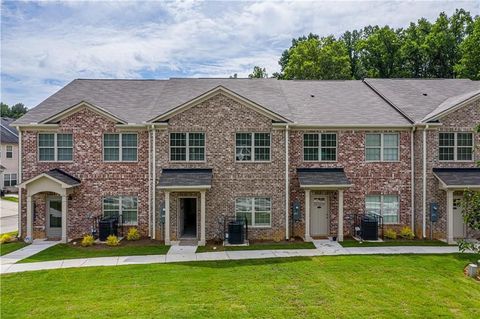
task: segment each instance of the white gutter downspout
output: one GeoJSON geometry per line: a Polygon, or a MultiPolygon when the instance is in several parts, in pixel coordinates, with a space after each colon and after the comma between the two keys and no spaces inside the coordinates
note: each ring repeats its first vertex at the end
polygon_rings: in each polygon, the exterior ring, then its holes
{"type": "Polygon", "coordinates": [[[427,123],[423,131],[423,195],[422,222],[422,238],[426,238],[426,219],[427,201],[426,197],[427,191],[427,184],[426,186],[427,178],[427,166],[426,168],[427,162],[427,140],[426,142],[427,136],[427,130],[429,127],[427,123]]]}
{"type": "Polygon", "coordinates": [[[415,233],[415,166],[414,145],[414,133],[416,128],[412,126],[411,137],[411,168],[411,228],[414,233],[415,233]]]}
{"type": "MultiPolygon", "coordinates": [[[[21,184],[22,182],[22,133],[20,128],[18,128],[18,160],[19,166],[17,174],[18,174],[18,179],[17,184],[21,184]]],[[[22,222],[21,224],[22,216],[22,187],[19,187],[18,194],[19,199],[18,202],[18,237],[21,238],[22,234],[22,222]]]]}
{"type": "Polygon", "coordinates": [[[153,239],[156,239],[156,130],[154,125],[152,125],[153,129],[153,139],[152,143],[153,145],[152,150],[153,148],[153,169],[152,176],[153,182],[152,180],[153,189],[152,200],[153,212],[152,216],[153,216],[152,220],[153,226],[153,239]]]}
{"type": "Polygon", "coordinates": [[[286,214],[285,218],[286,236],[286,240],[290,239],[289,238],[289,127],[287,123],[285,130],[285,183],[286,187],[285,188],[286,192],[285,201],[285,214],[286,214]]]}
{"type": "Polygon", "coordinates": [[[152,145],[151,136],[152,136],[151,129],[149,129],[148,132],[148,141],[149,139],[148,148],[148,200],[148,237],[152,238],[151,237],[152,231],[151,227],[152,217],[152,183],[151,185],[152,158],[151,149],[152,145]]]}

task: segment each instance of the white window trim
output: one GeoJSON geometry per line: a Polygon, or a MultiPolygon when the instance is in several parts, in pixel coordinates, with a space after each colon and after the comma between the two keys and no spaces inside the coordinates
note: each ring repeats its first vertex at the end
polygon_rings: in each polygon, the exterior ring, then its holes
{"type": "Polygon", "coordinates": [[[0,186],[5,187],[13,187],[17,185],[18,183],[18,174],[16,173],[4,173],[3,178],[3,185],[0,186]],[[16,182],[13,186],[11,182],[12,181],[12,175],[15,175],[17,177],[14,179],[16,182]],[[5,186],[5,181],[6,181],[8,180],[10,185],[9,186],[5,186]],[[7,177],[8,175],[8,179],[7,177]]]}
{"type": "MultiPolygon", "coordinates": [[[[235,145],[234,154],[235,162],[240,163],[271,163],[272,159],[272,133],[270,132],[245,132],[241,131],[243,132],[235,132],[235,145]],[[270,151],[269,154],[269,160],[255,160],[255,134],[269,134],[269,145],[268,147],[270,151]],[[238,160],[237,157],[237,147],[236,138],[237,134],[250,134],[251,142],[250,151],[251,149],[251,159],[249,160],[238,160]]],[[[267,148],[265,147],[258,147],[261,148],[267,148]]]]}
{"type": "Polygon", "coordinates": [[[396,194],[367,194],[365,197],[365,206],[364,204],[365,212],[366,214],[367,210],[367,206],[366,208],[367,202],[367,197],[371,196],[375,196],[380,197],[380,216],[384,217],[383,213],[384,209],[384,196],[395,196],[397,197],[398,207],[397,218],[397,222],[383,222],[384,225],[396,225],[400,224],[400,209],[401,211],[400,202],[400,195],[396,194]]]}
{"type": "MultiPolygon", "coordinates": [[[[366,133],[365,136],[365,162],[373,163],[377,162],[396,163],[400,162],[400,135],[401,134],[392,132],[391,134],[390,132],[384,133],[375,133],[371,132],[373,133],[366,133]],[[397,153],[398,157],[397,160],[384,160],[384,135],[396,135],[397,137],[397,153]],[[367,149],[377,149],[378,147],[367,146],[367,136],[369,135],[380,135],[380,160],[368,160],[367,157],[367,149]]],[[[393,147],[388,147],[391,148],[393,147]]]]}
{"type": "MultiPolygon", "coordinates": [[[[251,199],[252,204],[251,211],[250,210],[252,217],[252,224],[247,226],[250,228],[271,228],[272,218],[272,201],[271,197],[265,196],[252,196],[254,197],[246,196],[243,196],[235,198],[235,218],[237,218],[237,199],[244,199],[248,198],[251,199]],[[255,225],[255,213],[256,215],[255,206],[255,199],[257,199],[258,198],[268,198],[270,203],[269,209],[270,217],[270,222],[268,225],[264,224],[259,225],[255,225]]],[[[265,211],[259,211],[259,213],[263,213],[265,211]]]]}
{"type": "Polygon", "coordinates": [[[123,222],[123,215],[122,202],[124,197],[132,197],[137,199],[137,217],[135,222],[133,223],[122,223],[124,224],[122,225],[132,226],[136,226],[138,225],[138,221],[139,201],[138,196],[132,195],[133,196],[125,195],[107,195],[102,197],[102,217],[104,216],[105,210],[104,200],[109,197],[114,198],[118,198],[119,200],[119,215],[123,222]]]}
{"type": "Polygon", "coordinates": [[[13,157],[13,146],[11,145],[6,145],[6,150],[5,154],[6,153],[5,157],[8,159],[12,159],[13,157]],[[9,155],[10,152],[10,157],[9,155]],[[10,147],[10,151],[9,149],[10,147]]]}
{"type": "Polygon", "coordinates": [[[333,163],[338,161],[338,133],[334,132],[325,132],[323,133],[305,133],[303,134],[303,138],[302,157],[304,162],[314,162],[333,163]],[[330,149],[334,147],[322,147],[321,144],[321,138],[323,134],[334,134],[336,143],[335,150],[335,160],[322,160],[321,157],[321,152],[322,148],[330,149]],[[319,142],[319,146],[317,147],[305,147],[305,135],[308,135],[306,134],[313,135],[318,135],[319,142]],[[305,148],[318,148],[318,160],[305,160],[305,148]]]}
{"type": "Polygon", "coordinates": [[[470,163],[475,161],[475,136],[472,132],[439,132],[438,135],[438,160],[441,162],[445,162],[470,163]],[[471,134],[472,138],[472,144],[471,148],[472,152],[472,156],[471,160],[458,160],[458,148],[463,148],[467,149],[469,147],[462,146],[458,146],[458,133],[463,134],[471,134]],[[454,149],[454,159],[452,160],[440,160],[440,148],[450,148],[453,147],[454,149]],[[454,145],[452,146],[440,146],[440,134],[454,134],[454,145]]]}
{"type": "MultiPolygon", "coordinates": [[[[139,146],[138,133],[134,132],[124,132],[120,133],[112,132],[105,132],[102,137],[102,158],[103,162],[116,163],[137,163],[138,161],[138,153],[139,146]],[[134,134],[136,135],[137,143],[137,147],[136,145],[137,152],[136,159],[134,160],[122,160],[123,141],[122,136],[124,134],[134,134]],[[107,135],[108,134],[112,135],[114,134],[119,135],[119,146],[118,144],[119,152],[119,156],[118,160],[105,160],[105,135],[107,135]]],[[[110,146],[106,148],[115,148],[110,146]]],[[[128,148],[134,148],[132,147],[125,147],[128,148]]]]}
{"type": "MultiPolygon", "coordinates": [[[[53,162],[68,163],[72,163],[74,160],[74,140],[73,133],[69,132],[39,132],[37,135],[37,160],[40,162],[53,162]],[[72,137],[72,160],[58,160],[58,151],[57,138],[57,134],[70,134],[72,137]],[[53,134],[54,136],[54,159],[52,160],[41,160],[40,157],[40,142],[40,138],[39,136],[43,134],[53,134]]],[[[63,147],[61,148],[65,148],[67,147],[63,147]]],[[[44,148],[46,147],[41,147],[44,148]]],[[[52,147],[47,147],[50,148],[52,147]]]]}
{"type": "MultiPolygon", "coordinates": [[[[178,131],[180,132],[169,132],[168,136],[169,136],[168,146],[169,150],[169,162],[176,163],[183,163],[187,162],[194,163],[205,163],[206,161],[207,154],[206,153],[206,144],[207,146],[206,136],[205,132],[197,132],[193,131],[187,132],[182,132],[178,131]],[[171,152],[172,148],[171,143],[171,135],[174,134],[186,134],[186,160],[172,160],[171,157],[171,152]],[[203,134],[204,138],[204,147],[203,145],[204,153],[204,159],[202,160],[190,160],[190,141],[189,134],[203,134]]],[[[174,146],[173,148],[184,148],[183,146],[181,147],[174,146]]],[[[195,146],[191,146],[194,147],[199,148],[201,147],[195,146]]]]}

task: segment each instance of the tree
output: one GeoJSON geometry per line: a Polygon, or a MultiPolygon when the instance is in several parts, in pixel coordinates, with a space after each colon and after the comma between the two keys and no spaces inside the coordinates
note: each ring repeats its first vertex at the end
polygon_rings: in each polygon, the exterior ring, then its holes
{"type": "Polygon", "coordinates": [[[421,78],[428,77],[428,72],[429,60],[426,42],[426,38],[430,32],[432,24],[423,18],[417,21],[419,22],[416,24],[412,22],[408,28],[404,30],[403,37],[403,41],[400,50],[402,65],[403,65],[401,73],[404,77],[421,78]]]}
{"type": "Polygon", "coordinates": [[[258,66],[254,66],[253,71],[248,77],[251,78],[268,78],[268,74],[266,73],[266,69],[258,66]]]}
{"type": "Polygon", "coordinates": [[[459,46],[461,57],[458,63],[454,67],[455,72],[458,77],[464,78],[468,78],[474,80],[480,80],[480,17],[477,16],[474,21],[472,25],[471,32],[459,46]]]}
{"type": "Polygon", "coordinates": [[[284,74],[283,73],[288,63],[290,56],[290,52],[300,43],[308,40],[313,39],[319,40],[321,38],[317,35],[309,32],[308,36],[300,36],[302,37],[292,39],[292,43],[290,47],[286,50],[284,50],[278,62],[281,67],[281,72],[279,73],[275,73],[274,76],[275,77],[279,79],[283,79],[284,74]]]}
{"type": "Polygon", "coordinates": [[[340,79],[347,79],[351,78],[350,73],[350,64],[347,49],[342,41],[337,40],[332,36],[319,39],[312,38],[298,42],[293,48],[289,50],[288,57],[288,61],[284,69],[283,79],[304,79],[317,80],[340,79]]]}
{"type": "Polygon", "coordinates": [[[234,75],[229,76],[230,79],[237,79],[237,73],[232,74],[234,75]]]}
{"type": "Polygon", "coordinates": [[[28,110],[23,103],[17,103],[11,106],[2,102],[0,103],[1,111],[1,116],[3,117],[18,118],[25,114],[28,110]]]}
{"type": "Polygon", "coordinates": [[[359,53],[356,49],[356,47],[363,36],[362,30],[358,31],[357,29],[352,31],[346,31],[340,38],[341,41],[343,41],[347,49],[350,65],[350,73],[351,77],[355,79],[359,79],[363,78],[365,74],[365,70],[361,62],[359,53]]]}

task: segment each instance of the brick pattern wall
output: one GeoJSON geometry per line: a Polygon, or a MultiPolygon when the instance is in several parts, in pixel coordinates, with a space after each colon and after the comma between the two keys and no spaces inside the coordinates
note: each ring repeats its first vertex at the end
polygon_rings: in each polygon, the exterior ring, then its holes
{"type": "MultiPolygon", "coordinates": [[[[167,129],[157,131],[156,155],[157,161],[156,165],[157,175],[160,179],[162,168],[211,168],[213,172],[212,188],[206,192],[206,240],[218,240],[222,233],[224,219],[235,217],[235,198],[246,196],[257,196],[270,197],[272,202],[271,227],[250,229],[249,234],[250,239],[263,240],[282,240],[285,236],[285,156],[284,131],[274,129],[270,119],[224,95],[219,94],[181,113],[174,116],[169,120],[167,129]],[[186,163],[170,162],[169,157],[169,132],[205,132],[206,148],[206,161],[197,163],[186,163]],[[235,136],[236,132],[271,132],[271,163],[235,162],[235,136]]],[[[179,232],[177,225],[177,203],[175,199],[178,195],[172,193],[170,197],[171,217],[170,236],[173,241],[179,232]]],[[[157,190],[157,213],[164,200],[164,191],[157,190]]],[[[200,236],[200,227],[196,235],[200,236]]]]}
{"type": "MultiPolygon", "coordinates": [[[[73,162],[38,162],[37,157],[37,131],[29,130],[22,132],[22,159],[23,181],[27,180],[50,169],[59,168],[81,180],[81,185],[76,187],[68,202],[67,238],[77,238],[91,231],[92,221],[91,216],[102,215],[102,197],[110,195],[129,195],[138,197],[138,228],[141,234],[146,237],[148,230],[148,131],[138,131],[138,161],[130,163],[124,162],[103,162],[103,132],[118,132],[113,122],[87,108],[85,108],[63,119],[59,124],[60,126],[57,132],[73,133],[73,162]]],[[[26,199],[22,205],[22,234],[26,235],[26,199]]],[[[38,209],[45,206],[44,202],[38,200],[37,205],[38,209]]],[[[22,190],[22,194],[25,200],[27,194],[26,190],[22,190]]],[[[43,223],[39,219],[38,223],[43,223]]]]}
{"type": "MultiPolygon", "coordinates": [[[[338,167],[343,168],[353,186],[344,192],[344,234],[351,234],[353,223],[352,214],[365,212],[365,195],[384,194],[399,196],[400,204],[400,223],[396,225],[390,225],[386,227],[397,228],[406,225],[410,225],[411,219],[411,135],[410,131],[399,131],[399,162],[365,162],[365,133],[381,133],[377,131],[347,130],[330,131],[300,130],[290,131],[290,199],[291,205],[296,199],[301,203],[302,221],[294,223],[294,236],[304,237],[305,231],[304,219],[305,207],[305,192],[300,187],[298,177],[296,173],[296,168],[333,168],[338,167]],[[303,134],[308,133],[321,133],[324,132],[337,132],[337,162],[307,162],[303,160],[303,134]]],[[[338,191],[333,191],[324,192],[330,196],[330,234],[335,236],[338,232],[338,191]]]]}
{"type": "MultiPolygon", "coordinates": [[[[451,113],[440,119],[441,126],[427,130],[427,196],[426,237],[428,238],[432,234],[433,238],[442,239],[446,238],[447,223],[446,218],[447,209],[446,204],[446,191],[439,189],[439,181],[433,174],[433,168],[461,168],[476,167],[475,161],[480,160],[480,134],[474,134],[474,140],[475,150],[474,161],[468,162],[447,162],[439,161],[439,132],[473,132],[473,128],[480,122],[480,101],[478,100],[468,105],[463,107],[451,113]],[[429,205],[433,202],[439,203],[439,218],[438,222],[432,224],[430,221],[429,210],[429,205]]],[[[415,133],[415,192],[415,215],[416,233],[418,237],[422,237],[423,177],[423,131],[420,130],[415,133]]],[[[454,194],[460,196],[462,192],[457,192],[454,194]]]]}

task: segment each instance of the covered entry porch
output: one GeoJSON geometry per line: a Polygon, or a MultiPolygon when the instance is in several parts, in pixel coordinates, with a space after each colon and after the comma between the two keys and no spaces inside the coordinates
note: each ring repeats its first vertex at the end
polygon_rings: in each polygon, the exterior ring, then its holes
{"type": "Polygon", "coordinates": [[[80,185],[80,180],[59,169],[54,169],[41,174],[20,184],[19,187],[26,189],[26,193],[22,192],[22,196],[26,196],[26,241],[31,241],[35,239],[34,226],[34,221],[37,210],[44,212],[44,219],[41,226],[44,231],[44,236],[48,239],[59,239],[65,243],[68,241],[67,225],[68,211],[68,197],[72,192],[74,188],[80,185]],[[39,195],[42,195],[39,202],[43,207],[35,207],[34,198],[38,200],[39,195]]]}
{"type": "Polygon", "coordinates": [[[334,192],[338,192],[338,214],[336,215],[337,225],[337,231],[336,236],[338,241],[343,241],[344,235],[344,190],[352,186],[345,174],[343,168],[298,168],[297,173],[301,187],[305,192],[305,231],[304,240],[311,241],[316,237],[328,237],[332,232],[332,207],[331,199],[329,195],[334,192]]]}
{"type": "Polygon", "coordinates": [[[163,169],[160,177],[158,189],[164,192],[164,240],[166,245],[177,244],[181,241],[197,240],[199,245],[205,245],[206,241],[206,193],[211,187],[212,173],[212,169],[163,169]]]}
{"type": "Polygon", "coordinates": [[[434,168],[433,171],[434,175],[439,181],[440,189],[446,192],[446,239],[449,244],[455,244],[458,239],[462,239],[476,237],[480,236],[480,234],[476,233],[465,224],[462,213],[462,209],[460,203],[464,191],[467,190],[480,191],[480,168],[434,168]]]}

